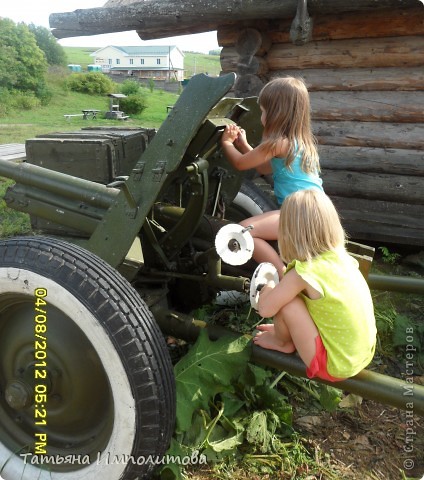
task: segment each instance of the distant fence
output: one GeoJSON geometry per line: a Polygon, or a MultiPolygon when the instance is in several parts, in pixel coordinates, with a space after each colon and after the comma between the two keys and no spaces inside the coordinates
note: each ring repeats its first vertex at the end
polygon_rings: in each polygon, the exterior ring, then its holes
{"type": "Polygon", "coordinates": [[[106,75],[113,81],[117,83],[122,83],[127,80],[138,81],[142,85],[148,88],[150,87],[152,80],[156,89],[162,90],[174,93],[179,93],[182,88],[182,83],[179,81],[172,81],[138,78],[134,76],[122,74],[113,74],[107,73],[106,75]]]}

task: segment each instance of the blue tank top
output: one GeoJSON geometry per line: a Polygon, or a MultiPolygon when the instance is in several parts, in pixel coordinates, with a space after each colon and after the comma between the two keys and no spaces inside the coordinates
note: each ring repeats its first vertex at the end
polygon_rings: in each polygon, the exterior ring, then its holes
{"type": "Polygon", "coordinates": [[[289,169],[286,166],[286,159],[277,157],[271,158],[271,164],[273,173],[274,185],[274,193],[280,205],[289,194],[299,190],[315,188],[319,190],[323,191],[322,184],[322,180],[317,173],[307,173],[302,170],[301,165],[302,155],[300,151],[298,150],[292,163],[289,169]]]}

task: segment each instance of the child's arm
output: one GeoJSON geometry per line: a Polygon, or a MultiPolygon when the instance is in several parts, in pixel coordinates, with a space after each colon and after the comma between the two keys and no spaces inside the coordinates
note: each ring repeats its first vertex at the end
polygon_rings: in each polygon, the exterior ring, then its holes
{"type": "Polygon", "coordinates": [[[258,314],[264,318],[272,318],[283,307],[296,297],[297,295],[308,287],[308,283],[293,269],[283,276],[281,280],[277,285],[272,281],[262,288],[260,292],[258,304],[258,314]]]}

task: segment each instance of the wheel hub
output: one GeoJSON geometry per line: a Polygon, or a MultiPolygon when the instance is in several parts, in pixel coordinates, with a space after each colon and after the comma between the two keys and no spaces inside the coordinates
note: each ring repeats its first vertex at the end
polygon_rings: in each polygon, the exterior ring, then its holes
{"type": "Polygon", "coordinates": [[[23,381],[19,379],[15,379],[7,384],[5,392],[5,399],[7,403],[12,409],[17,410],[22,410],[30,407],[33,403],[33,390],[28,384],[23,381]]]}
{"type": "MultiPolygon", "coordinates": [[[[49,304],[47,330],[45,336],[47,346],[45,360],[41,361],[34,359],[34,309],[33,300],[21,294],[12,298],[0,295],[0,415],[4,420],[0,426],[0,439],[12,451],[28,450],[34,443],[35,432],[42,432],[48,436],[48,455],[77,455],[83,452],[94,457],[107,446],[112,431],[113,421],[113,401],[108,380],[96,352],[83,333],[66,314],[49,304]],[[37,402],[37,386],[47,395],[37,402]],[[37,413],[42,415],[47,421],[36,426],[37,413]],[[37,368],[42,375],[36,376],[37,368]]],[[[62,465],[50,466],[57,470],[79,469],[78,465],[62,465]]]]}

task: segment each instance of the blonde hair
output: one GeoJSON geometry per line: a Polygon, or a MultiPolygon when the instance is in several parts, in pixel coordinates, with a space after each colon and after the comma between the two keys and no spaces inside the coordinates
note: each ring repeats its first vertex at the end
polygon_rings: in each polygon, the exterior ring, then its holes
{"type": "Polygon", "coordinates": [[[276,151],[277,142],[284,138],[289,140],[289,151],[287,156],[286,167],[290,168],[296,154],[296,146],[302,153],[301,169],[307,173],[315,173],[320,171],[319,160],[316,145],[316,140],[312,133],[311,126],[309,93],[304,82],[301,78],[289,77],[283,77],[272,80],[263,87],[258,96],[258,102],[265,112],[265,121],[262,144],[271,151],[276,151]]]}
{"type": "Polygon", "coordinates": [[[344,249],[346,240],[346,235],[335,207],[329,197],[324,193],[316,189],[309,189],[295,192],[286,197],[281,207],[280,214],[278,244],[282,260],[287,263],[295,259],[301,261],[309,261],[326,251],[344,249]]]}

